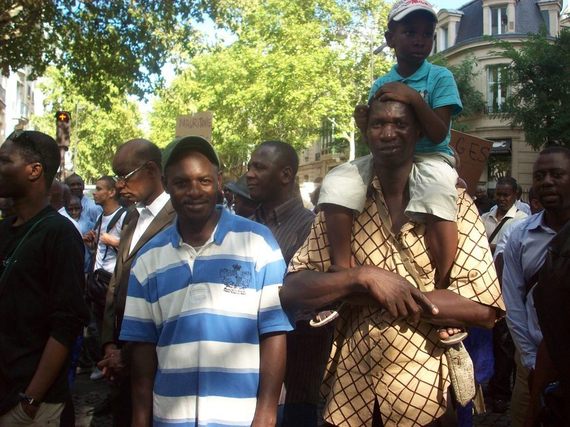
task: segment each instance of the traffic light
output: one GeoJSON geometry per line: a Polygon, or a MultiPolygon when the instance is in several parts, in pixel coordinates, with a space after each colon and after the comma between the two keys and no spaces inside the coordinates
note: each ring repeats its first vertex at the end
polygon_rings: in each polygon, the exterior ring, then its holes
{"type": "Polygon", "coordinates": [[[66,111],[58,111],[56,114],[56,141],[60,147],[62,147],[67,151],[69,147],[70,143],[70,113],[66,111]]]}

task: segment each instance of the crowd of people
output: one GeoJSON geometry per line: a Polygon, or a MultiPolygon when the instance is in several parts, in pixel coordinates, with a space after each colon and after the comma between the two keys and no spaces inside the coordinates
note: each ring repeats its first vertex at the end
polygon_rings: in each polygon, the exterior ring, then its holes
{"type": "Polygon", "coordinates": [[[521,199],[522,189],[512,177],[498,178],[493,200],[480,188],[472,200],[457,173],[458,164],[449,145],[451,118],[463,108],[452,73],[427,61],[438,16],[426,0],[399,0],[388,15],[387,43],[395,52],[397,64],[371,87],[368,104],[356,106],[354,117],[371,154],[333,169],[323,180],[313,211],[305,207],[297,182],[299,159],[294,147],[283,141],[264,141],[254,148],[243,177],[223,183],[222,163],[213,145],[197,135],[174,139],[163,151],[150,141],[136,138],[121,144],[110,161],[114,175],[97,178],[92,200],[86,193],[83,179],[75,173],[62,181],[54,180],[60,164],[60,152],[54,139],[38,131],[14,131],[0,147],[0,334],[0,427],[75,425],[71,391],[76,370],[88,367],[93,381],[104,377],[109,385],[108,407],[115,426],[421,426],[472,425],[472,413],[485,410],[484,397],[496,413],[509,409],[512,426],[562,426],[570,424],[570,330],[567,305],[570,245],[570,149],[558,146],[542,149],[534,165],[528,205],[521,199]]]}

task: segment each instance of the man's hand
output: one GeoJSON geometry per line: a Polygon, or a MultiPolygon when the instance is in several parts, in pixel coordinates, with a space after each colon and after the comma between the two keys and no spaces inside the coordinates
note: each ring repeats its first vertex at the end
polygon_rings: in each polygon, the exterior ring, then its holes
{"type": "Polygon", "coordinates": [[[411,284],[405,279],[399,275],[374,266],[362,266],[357,269],[357,282],[362,284],[371,296],[395,318],[408,318],[413,322],[418,322],[423,312],[435,315],[440,311],[425,295],[411,284]]]}
{"type": "Polygon", "coordinates": [[[113,236],[108,233],[103,233],[100,238],[100,241],[104,244],[109,246],[118,247],[119,245],[120,239],[117,237],[113,236]]]}
{"type": "Polygon", "coordinates": [[[396,101],[404,103],[413,106],[417,100],[420,95],[417,91],[404,84],[400,82],[393,82],[384,84],[376,93],[374,97],[380,99],[380,101],[396,101]]]}
{"type": "Polygon", "coordinates": [[[102,372],[105,377],[106,378],[111,381],[114,381],[117,376],[122,374],[125,367],[122,357],[121,350],[117,348],[115,344],[110,343],[105,346],[104,354],[103,359],[96,365],[102,372]]]}
{"type": "Polygon", "coordinates": [[[88,232],[83,235],[83,240],[86,245],[87,246],[92,249],[93,249],[95,244],[96,238],[96,234],[94,230],[89,230],[88,232]]]}
{"type": "Polygon", "coordinates": [[[22,409],[31,420],[35,419],[35,417],[39,409],[39,407],[37,406],[31,405],[27,403],[23,401],[19,403],[22,409]]]}

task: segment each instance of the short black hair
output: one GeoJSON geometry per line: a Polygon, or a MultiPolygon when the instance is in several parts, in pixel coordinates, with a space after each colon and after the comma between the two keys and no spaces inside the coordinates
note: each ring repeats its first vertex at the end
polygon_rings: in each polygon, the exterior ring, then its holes
{"type": "Polygon", "coordinates": [[[71,179],[78,178],[84,185],[84,179],[78,174],[74,172],[75,173],[73,173],[67,177],[66,176],[65,182],[68,186],[71,179]]]}
{"type": "Polygon", "coordinates": [[[268,140],[262,142],[257,148],[265,146],[272,147],[278,152],[279,156],[282,161],[284,166],[290,166],[293,172],[294,177],[297,173],[299,165],[299,159],[298,155],[293,146],[283,141],[277,140],[268,140]]]}
{"type": "Polygon", "coordinates": [[[511,187],[513,192],[517,194],[518,189],[518,185],[517,181],[513,177],[507,176],[503,177],[500,177],[497,181],[497,186],[502,185],[507,185],[511,187]]]}
{"type": "Polygon", "coordinates": [[[570,148],[563,146],[556,145],[552,145],[545,148],[541,151],[540,151],[539,155],[550,154],[561,154],[565,156],[567,160],[570,160],[570,148]]]}
{"type": "Polygon", "coordinates": [[[11,141],[18,150],[20,154],[25,161],[30,163],[37,162],[42,165],[46,189],[50,188],[54,178],[60,166],[61,160],[60,150],[55,140],[47,134],[37,131],[15,131],[6,139],[11,141]]]}

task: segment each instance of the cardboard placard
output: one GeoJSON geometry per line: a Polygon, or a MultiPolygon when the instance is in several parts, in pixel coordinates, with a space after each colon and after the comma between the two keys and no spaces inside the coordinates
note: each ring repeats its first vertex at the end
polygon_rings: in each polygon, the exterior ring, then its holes
{"type": "Polygon", "coordinates": [[[472,197],[475,193],[479,179],[485,167],[493,144],[492,141],[487,140],[471,135],[459,131],[451,130],[451,139],[450,144],[456,152],[460,160],[458,172],[459,176],[467,183],[468,188],[468,192],[472,197]]]}
{"type": "Polygon", "coordinates": [[[207,111],[188,115],[182,115],[177,117],[176,126],[176,132],[175,130],[176,137],[181,137],[191,135],[201,136],[211,143],[212,132],[213,114],[211,111],[207,111]]]}

